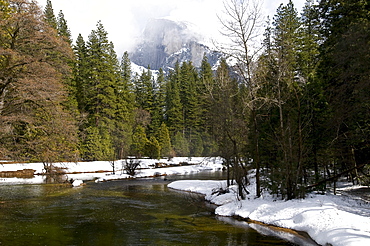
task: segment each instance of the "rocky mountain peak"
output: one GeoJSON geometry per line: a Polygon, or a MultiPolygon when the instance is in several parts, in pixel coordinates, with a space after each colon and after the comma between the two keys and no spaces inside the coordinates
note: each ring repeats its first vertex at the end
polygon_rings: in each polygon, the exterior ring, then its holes
{"type": "Polygon", "coordinates": [[[174,67],[177,62],[181,63],[187,61],[191,61],[195,67],[200,67],[204,54],[206,54],[211,65],[215,65],[221,56],[221,54],[210,49],[206,45],[202,44],[200,35],[189,28],[189,24],[181,22],[177,22],[166,19],[152,19],[147,25],[134,52],[130,54],[131,61],[137,65],[146,67],[150,66],[151,69],[157,70],[160,68],[167,70],[174,67]]]}

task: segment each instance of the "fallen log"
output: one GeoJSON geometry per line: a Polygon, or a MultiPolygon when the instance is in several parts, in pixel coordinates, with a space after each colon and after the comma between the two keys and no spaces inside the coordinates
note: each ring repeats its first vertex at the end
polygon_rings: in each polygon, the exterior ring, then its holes
{"type": "Polygon", "coordinates": [[[31,169],[22,169],[24,170],[10,171],[4,171],[0,172],[0,177],[5,178],[33,178],[35,170],[31,169]]]}

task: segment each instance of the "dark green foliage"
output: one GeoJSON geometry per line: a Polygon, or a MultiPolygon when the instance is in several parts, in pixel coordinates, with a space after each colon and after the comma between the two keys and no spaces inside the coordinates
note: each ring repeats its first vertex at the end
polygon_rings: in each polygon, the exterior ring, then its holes
{"type": "MultiPolygon", "coordinates": [[[[86,44],[80,34],[77,39],[75,48],[76,60],[74,67],[74,79],[76,87],[76,97],[78,102],[78,106],[83,122],[81,126],[82,153],[91,153],[91,151],[83,149],[87,146],[101,147],[99,159],[111,160],[113,158],[122,158],[128,155],[131,141],[133,106],[132,98],[130,90],[130,69],[128,55],[126,54],[120,65],[115,53],[113,44],[107,39],[107,33],[100,21],[97,25],[97,29],[91,32],[88,42],[86,44]],[[101,139],[95,137],[88,134],[96,134],[96,131],[83,131],[92,127],[98,129],[101,139]],[[104,147],[99,143],[90,143],[93,141],[104,141],[104,147]],[[89,143],[83,142],[88,140],[89,143]]],[[[83,156],[83,158],[96,160],[95,157],[87,156],[83,156]]]]}
{"type": "Polygon", "coordinates": [[[57,20],[55,16],[54,11],[53,9],[51,0],[47,0],[47,2],[44,11],[45,20],[50,26],[51,27],[55,30],[57,30],[58,24],[57,25],[57,20]]]}
{"type": "Polygon", "coordinates": [[[153,136],[151,136],[149,140],[146,142],[145,146],[145,150],[146,156],[147,156],[152,159],[160,159],[161,149],[160,145],[157,139],[153,136]]]}
{"type": "Polygon", "coordinates": [[[169,131],[165,123],[162,123],[160,127],[158,132],[157,137],[159,143],[160,149],[160,155],[163,157],[168,157],[171,155],[172,151],[171,140],[170,136],[169,131]]]}
{"type": "Polygon", "coordinates": [[[81,120],[86,122],[87,110],[88,92],[89,88],[88,83],[89,79],[89,75],[88,56],[86,44],[81,34],[78,37],[74,46],[75,60],[72,72],[72,79],[74,87],[74,97],[76,98],[78,111],[79,111],[81,120]]]}
{"type": "Polygon", "coordinates": [[[297,13],[291,1],[286,6],[281,5],[278,9],[274,19],[274,29],[273,36],[274,42],[273,47],[277,61],[278,78],[274,86],[276,92],[275,99],[277,103],[278,119],[277,125],[273,126],[275,129],[275,140],[277,144],[277,164],[281,174],[285,176],[285,179],[277,178],[280,187],[280,191],[284,198],[291,199],[299,196],[298,188],[301,184],[302,180],[302,169],[303,171],[302,155],[303,151],[302,120],[301,95],[303,85],[298,79],[297,73],[298,63],[298,52],[299,28],[300,24],[297,13]]]}
{"type": "Polygon", "coordinates": [[[152,135],[156,136],[160,130],[161,126],[164,121],[165,107],[166,102],[165,101],[166,94],[165,87],[165,75],[162,69],[160,69],[156,80],[154,83],[153,100],[153,104],[151,113],[151,117],[150,132],[152,135]]]}
{"type": "MultiPolygon", "coordinates": [[[[370,30],[370,14],[368,1],[348,0],[350,1],[321,1],[319,7],[324,26],[322,34],[324,42],[321,46],[319,73],[319,79],[325,86],[325,90],[323,93],[328,101],[328,106],[330,113],[327,118],[326,130],[331,134],[326,143],[330,146],[330,157],[339,170],[346,170],[369,161],[369,139],[370,131],[369,126],[370,98],[369,75],[370,50],[369,46],[370,30]]],[[[353,177],[358,176],[358,173],[354,172],[349,174],[353,177]]]]}
{"type": "Polygon", "coordinates": [[[126,51],[123,56],[121,61],[120,72],[120,77],[115,88],[115,94],[117,95],[115,121],[115,127],[113,133],[113,144],[115,148],[117,158],[121,159],[125,157],[129,154],[132,136],[133,120],[133,108],[134,110],[133,100],[134,96],[133,95],[131,81],[131,63],[128,57],[128,53],[126,51]]]}
{"type": "MultiPolygon", "coordinates": [[[[261,148],[261,165],[268,182],[262,185],[287,199],[304,196],[306,186],[313,183],[339,172],[358,166],[368,159],[369,133],[368,129],[369,107],[369,87],[367,81],[369,77],[369,36],[368,23],[369,12],[365,1],[321,1],[319,7],[310,0],[305,5],[300,21],[291,2],[280,6],[274,19],[274,26],[266,30],[264,45],[264,53],[260,56],[258,69],[255,73],[260,84],[259,95],[265,98],[266,104],[258,110],[259,140],[261,148]]],[[[349,173],[351,177],[361,177],[357,171],[349,173]]]]}
{"type": "Polygon", "coordinates": [[[140,126],[137,126],[132,136],[132,144],[131,149],[133,153],[136,157],[140,157],[144,156],[145,152],[145,148],[147,144],[148,140],[149,141],[146,135],[144,127],[140,126]]]}
{"type": "Polygon", "coordinates": [[[58,15],[57,22],[57,26],[58,34],[65,39],[65,41],[69,43],[70,44],[72,44],[72,40],[71,33],[68,27],[67,22],[64,17],[62,10],[61,10],[58,15]]]}
{"type": "Polygon", "coordinates": [[[170,72],[166,85],[166,111],[165,115],[166,119],[166,124],[168,127],[172,136],[174,136],[175,132],[183,129],[184,125],[183,109],[182,107],[180,95],[180,83],[181,79],[180,74],[180,68],[179,64],[176,64],[175,70],[170,72]]]}
{"type": "Polygon", "coordinates": [[[190,145],[190,156],[203,156],[204,149],[204,145],[203,140],[200,133],[192,133],[190,137],[191,140],[190,145]]]}
{"type": "MultiPolygon", "coordinates": [[[[124,53],[120,62],[101,22],[85,41],[82,36],[78,36],[73,47],[74,57],[71,48],[71,35],[62,11],[55,17],[51,2],[48,0],[43,16],[32,1],[23,1],[18,10],[10,7],[19,1],[0,1],[0,48],[4,51],[0,55],[0,157],[47,162],[77,159],[79,151],[84,160],[107,160],[124,159],[130,155],[142,157],[219,155],[224,158],[230,180],[234,179],[240,186],[239,195],[243,195],[243,185],[247,184],[246,173],[251,168],[256,169],[257,197],[262,189],[268,189],[282,198],[289,199],[305,196],[305,188],[343,171],[352,170],[348,175],[354,183],[363,181],[368,171],[365,165],[370,160],[370,89],[369,85],[370,57],[370,14],[368,0],[322,0],[316,5],[313,0],[308,0],[300,17],[291,1],[279,7],[272,23],[267,22],[262,51],[257,59],[251,54],[248,37],[244,47],[236,47],[238,64],[230,68],[225,60],[221,61],[217,71],[213,71],[205,55],[199,70],[190,62],[179,63],[167,74],[161,69],[155,77],[150,68],[133,77],[128,52],[124,53]],[[355,169],[362,164],[365,168],[355,169]]],[[[236,0],[230,14],[243,10],[236,0]]],[[[242,28],[241,22],[232,28],[242,28]]]]}
{"type": "Polygon", "coordinates": [[[138,108],[151,112],[153,108],[154,92],[154,83],[152,77],[152,73],[149,67],[147,70],[142,72],[142,73],[139,77],[135,82],[135,87],[136,105],[138,108]]]}
{"type": "Polygon", "coordinates": [[[190,153],[188,140],[185,137],[181,132],[179,132],[173,137],[173,141],[172,144],[175,151],[178,156],[189,156],[190,153]]]}
{"type": "Polygon", "coordinates": [[[99,160],[106,159],[107,157],[106,153],[109,146],[110,145],[106,146],[107,142],[106,141],[104,142],[98,128],[91,126],[87,128],[86,128],[83,133],[82,133],[85,137],[82,142],[81,151],[81,155],[83,156],[84,160],[99,160]]]}

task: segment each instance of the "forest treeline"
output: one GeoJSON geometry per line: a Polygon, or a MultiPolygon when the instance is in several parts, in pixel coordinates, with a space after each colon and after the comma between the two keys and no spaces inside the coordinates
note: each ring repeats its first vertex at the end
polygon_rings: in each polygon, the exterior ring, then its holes
{"type": "MultiPolygon", "coordinates": [[[[190,62],[179,63],[166,73],[161,68],[155,76],[149,68],[140,74],[132,72],[128,52],[118,57],[102,23],[98,22],[86,40],[80,34],[74,43],[62,10],[56,16],[50,0],[43,11],[33,0],[0,0],[0,159],[49,163],[65,161],[118,160],[130,156],[155,158],[181,156],[222,156],[231,179],[239,184],[239,193],[242,198],[248,170],[255,169],[257,181],[257,197],[265,188],[285,199],[304,197],[308,186],[344,172],[354,182],[364,183],[369,176],[370,90],[369,80],[370,64],[370,8],[367,0],[322,0],[318,3],[308,0],[299,15],[292,2],[278,8],[272,20],[266,23],[262,49],[255,58],[244,56],[244,62],[227,63],[228,52],[214,71],[205,56],[199,69],[190,62]]],[[[247,51],[246,42],[239,45],[247,51]]]]}

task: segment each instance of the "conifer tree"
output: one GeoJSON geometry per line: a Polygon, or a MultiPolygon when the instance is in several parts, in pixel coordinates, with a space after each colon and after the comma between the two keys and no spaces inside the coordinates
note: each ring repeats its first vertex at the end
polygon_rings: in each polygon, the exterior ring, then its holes
{"type": "Polygon", "coordinates": [[[210,95],[212,95],[212,91],[214,90],[215,83],[214,85],[214,78],[212,68],[208,61],[208,59],[206,55],[204,55],[201,65],[200,69],[199,80],[200,80],[198,88],[198,92],[200,96],[199,98],[201,121],[201,126],[202,124],[204,131],[206,128],[207,123],[209,119],[208,111],[209,113],[209,108],[211,105],[210,95]]]}
{"type": "Polygon", "coordinates": [[[165,123],[163,121],[158,132],[157,137],[159,143],[160,149],[160,153],[162,157],[168,157],[171,155],[172,149],[170,136],[169,131],[165,123]]]}
{"type": "Polygon", "coordinates": [[[178,132],[183,130],[183,121],[184,123],[182,105],[180,95],[180,82],[181,80],[180,67],[179,63],[177,63],[174,71],[170,71],[167,81],[166,86],[166,124],[168,127],[172,138],[178,132]]]}
{"type": "Polygon", "coordinates": [[[317,76],[317,71],[319,60],[320,43],[322,38],[320,33],[321,25],[319,17],[319,13],[318,6],[314,4],[314,0],[307,0],[301,15],[301,26],[300,33],[301,37],[299,45],[298,64],[299,77],[304,83],[302,94],[302,113],[305,124],[305,129],[306,138],[305,145],[307,156],[305,165],[309,167],[313,166],[315,174],[315,182],[318,182],[320,177],[323,172],[319,170],[319,166],[326,166],[319,155],[323,156],[325,143],[327,136],[324,129],[324,122],[326,118],[327,110],[327,103],[323,93],[324,91],[323,85],[317,76]]]}
{"type": "Polygon", "coordinates": [[[112,155],[112,149],[110,145],[110,143],[106,137],[105,138],[101,136],[101,133],[97,127],[93,126],[90,126],[82,131],[84,131],[83,133],[85,137],[82,142],[81,153],[84,160],[91,160],[89,161],[98,160],[103,160],[112,155]]]}
{"type": "Polygon", "coordinates": [[[299,33],[300,23],[297,12],[291,0],[287,5],[280,5],[274,18],[273,41],[274,39],[273,48],[276,56],[277,66],[277,76],[276,85],[274,85],[276,106],[279,122],[276,127],[277,131],[276,133],[278,146],[278,165],[280,169],[280,177],[277,177],[280,183],[280,190],[285,198],[292,199],[300,196],[304,196],[304,191],[301,190],[302,186],[302,180],[304,169],[304,142],[303,123],[304,125],[302,102],[302,87],[305,85],[298,80],[298,61],[299,33]]]}
{"type": "Polygon", "coordinates": [[[213,104],[212,99],[212,94],[215,87],[214,81],[214,77],[211,65],[209,64],[208,59],[206,55],[204,55],[201,65],[199,75],[199,83],[197,87],[198,92],[199,108],[199,112],[200,130],[202,133],[200,136],[203,142],[203,154],[206,156],[210,156],[215,154],[217,148],[211,133],[210,124],[212,116],[210,111],[213,104]]]}
{"type": "Polygon", "coordinates": [[[72,44],[72,39],[71,32],[68,27],[67,22],[64,17],[62,10],[60,10],[60,11],[57,18],[57,28],[59,36],[60,36],[65,39],[65,41],[69,43],[70,44],[72,44]]]}
{"type": "Polygon", "coordinates": [[[189,144],[187,139],[185,137],[182,132],[177,132],[175,136],[174,135],[172,144],[175,152],[177,156],[189,156],[190,154],[189,144]]]}
{"type": "Polygon", "coordinates": [[[125,52],[122,58],[120,68],[120,78],[118,82],[116,87],[117,101],[117,106],[115,120],[115,129],[113,134],[114,138],[114,144],[116,151],[116,155],[118,159],[124,159],[128,154],[130,149],[132,138],[133,116],[134,102],[131,81],[131,63],[128,56],[128,52],[125,52]]]}
{"type": "MultiPolygon", "coordinates": [[[[112,149],[117,142],[117,138],[121,137],[116,133],[121,132],[117,127],[117,123],[116,118],[118,110],[122,110],[122,105],[118,105],[119,100],[118,97],[120,81],[121,77],[119,63],[115,53],[113,44],[108,39],[107,34],[101,22],[98,22],[96,30],[92,30],[87,43],[86,62],[79,65],[86,65],[87,69],[82,71],[88,75],[81,82],[81,88],[86,95],[85,100],[80,108],[85,107],[87,118],[86,124],[83,128],[96,127],[99,131],[102,142],[106,143],[104,147],[109,146],[100,150],[100,155],[106,160],[110,160],[116,156],[119,151],[112,149]]],[[[79,43],[82,49],[83,47],[82,41],[79,37],[79,43]]],[[[90,160],[91,157],[84,157],[90,160]]],[[[120,150],[123,146],[119,145],[120,150]]]]}
{"type": "MultiPolygon", "coordinates": [[[[328,100],[328,106],[331,113],[328,117],[327,126],[327,130],[331,136],[328,142],[332,148],[329,148],[334,163],[339,170],[354,168],[369,161],[369,138],[370,134],[369,121],[370,117],[369,112],[370,99],[369,94],[369,59],[370,55],[369,40],[370,14],[368,1],[350,0],[327,1],[322,0],[319,5],[320,9],[322,28],[322,33],[324,42],[321,46],[319,73],[319,77],[326,89],[324,94],[328,100]]],[[[359,174],[355,171],[350,173],[351,177],[355,177],[359,174]]]]}
{"type": "MultiPolygon", "coordinates": [[[[264,35],[263,46],[263,51],[257,62],[257,69],[255,70],[254,79],[256,80],[260,87],[257,92],[257,96],[261,98],[265,98],[266,102],[263,106],[258,109],[255,121],[251,123],[253,124],[257,123],[259,131],[258,138],[259,150],[260,164],[263,171],[262,175],[268,177],[261,181],[261,186],[270,189],[274,194],[275,190],[272,187],[278,187],[274,182],[269,179],[274,173],[274,165],[276,162],[276,147],[274,144],[276,140],[271,132],[271,122],[275,122],[275,118],[270,117],[275,107],[275,85],[277,84],[278,72],[275,53],[273,49],[272,30],[270,19],[266,23],[266,27],[264,35]]],[[[256,136],[250,136],[251,139],[255,139],[256,136]]],[[[250,132],[250,135],[254,135],[254,132],[250,132]]]]}
{"type": "Polygon", "coordinates": [[[159,71],[157,78],[154,84],[153,99],[153,105],[151,113],[151,122],[150,126],[151,134],[157,135],[160,129],[161,125],[164,121],[165,101],[165,77],[164,72],[162,68],[160,68],[159,71]]]}
{"type": "Polygon", "coordinates": [[[58,26],[56,17],[55,16],[51,0],[47,0],[47,2],[44,11],[45,20],[53,29],[57,30],[58,26]]]}
{"type": "Polygon", "coordinates": [[[180,97],[183,107],[184,127],[186,134],[186,136],[190,141],[192,133],[196,133],[199,129],[199,121],[200,117],[199,112],[200,114],[199,105],[198,98],[199,98],[197,89],[198,79],[198,75],[194,67],[191,62],[184,62],[181,67],[180,97]]]}
{"type": "Polygon", "coordinates": [[[147,156],[152,159],[160,159],[160,153],[161,153],[160,149],[160,145],[157,139],[153,136],[152,135],[146,143],[145,146],[145,150],[146,156],[147,156]]]}
{"type": "Polygon", "coordinates": [[[153,109],[153,107],[154,101],[153,103],[154,95],[153,78],[150,68],[148,68],[145,72],[145,69],[139,77],[135,84],[135,89],[136,101],[137,107],[138,107],[151,113],[153,109]]]}
{"type": "Polygon", "coordinates": [[[229,72],[229,68],[225,59],[222,59],[216,72],[215,81],[215,87],[212,93],[212,101],[213,103],[210,111],[211,113],[211,125],[212,133],[217,143],[219,150],[219,154],[225,161],[228,174],[228,181],[230,184],[230,179],[234,179],[238,184],[240,189],[238,193],[243,199],[243,192],[246,180],[247,168],[243,160],[246,156],[247,130],[248,130],[243,112],[241,91],[236,80],[231,78],[229,72]]]}
{"type": "Polygon", "coordinates": [[[124,85],[123,85],[124,87],[120,89],[127,91],[131,91],[132,90],[131,77],[131,72],[132,74],[131,67],[131,62],[129,58],[129,55],[127,51],[125,51],[121,60],[121,75],[124,85]]]}
{"type": "Polygon", "coordinates": [[[146,135],[144,126],[138,125],[134,131],[132,138],[132,145],[131,150],[134,152],[135,156],[140,158],[141,157],[147,152],[144,151],[148,141],[149,141],[146,135]]]}
{"type": "Polygon", "coordinates": [[[87,112],[88,91],[89,87],[88,88],[89,75],[88,56],[86,44],[81,34],[78,35],[76,42],[75,46],[74,44],[75,61],[73,69],[73,80],[76,87],[75,91],[76,95],[75,96],[77,100],[79,110],[81,114],[86,114],[87,112]]]}
{"type": "Polygon", "coordinates": [[[98,22],[97,29],[92,31],[89,37],[88,46],[88,65],[90,68],[89,72],[90,78],[89,84],[90,88],[88,96],[88,109],[92,123],[99,127],[100,122],[105,122],[109,125],[115,114],[115,108],[116,97],[114,88],[117,84],[118,77],[117,74],[117,66],[118,62],[114,54],[112,44],[108,41],[107,34],[101,22],[98,22]]]}

